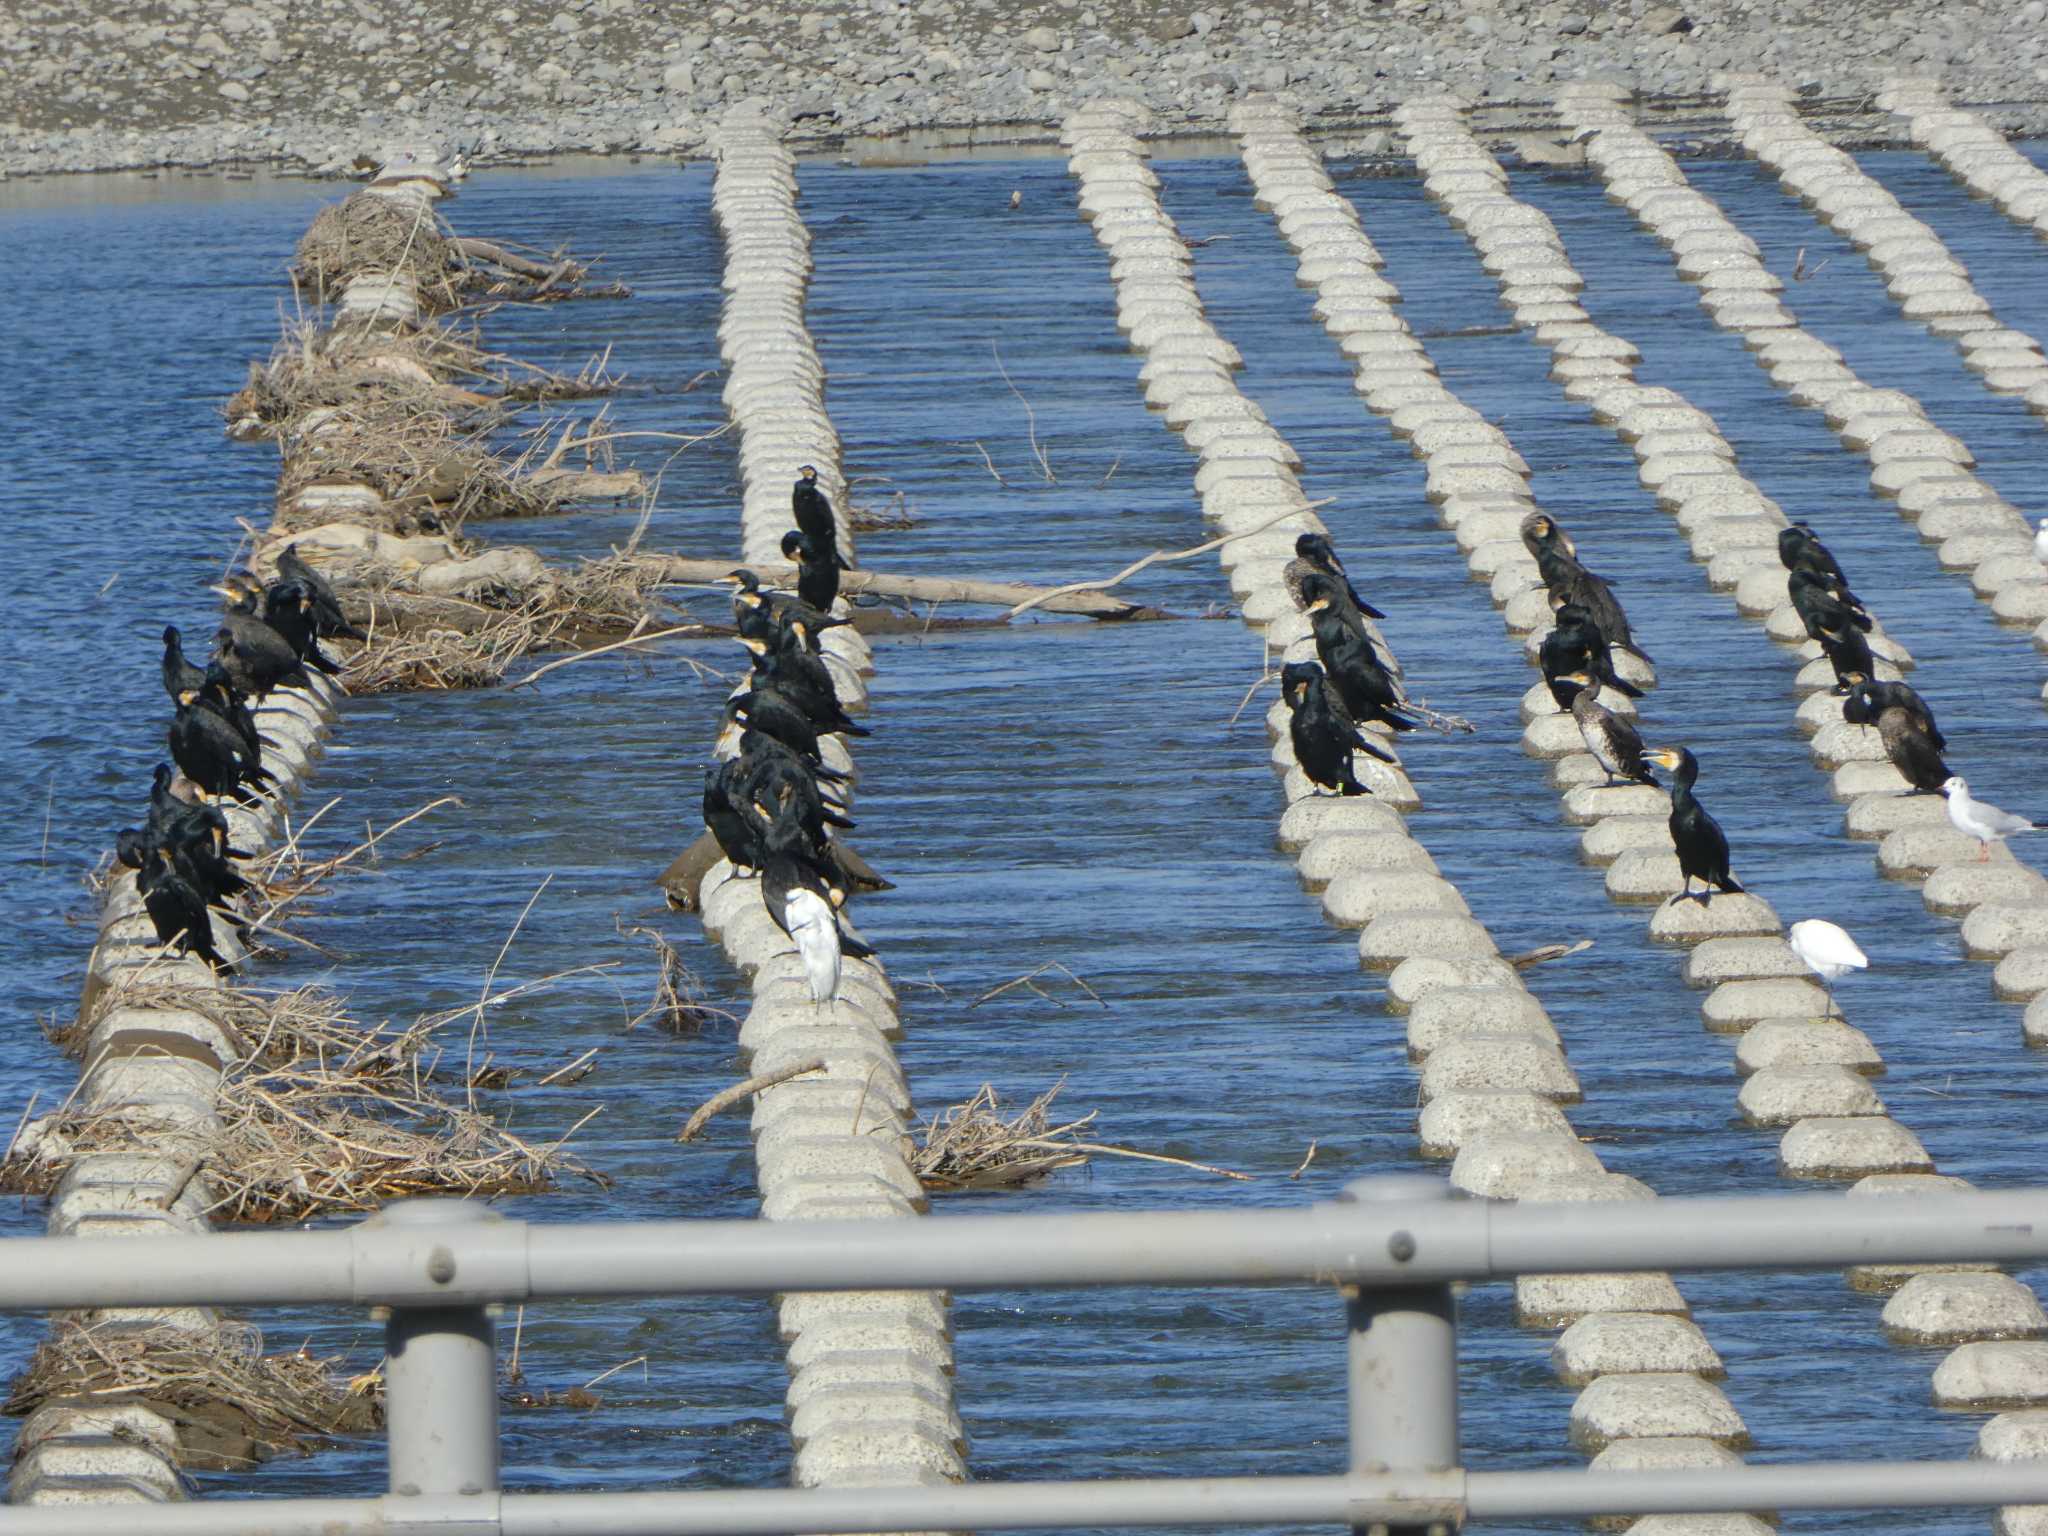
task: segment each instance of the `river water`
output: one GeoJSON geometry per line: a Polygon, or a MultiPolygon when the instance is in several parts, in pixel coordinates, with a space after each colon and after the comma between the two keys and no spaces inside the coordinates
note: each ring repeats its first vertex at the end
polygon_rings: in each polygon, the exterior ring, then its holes
{"type": "MultiPolygon", "coordinates": [[[[1149,569],[1134,587],[1185,621],[1109,628],[1055,620],[878,643],[856,842],[901,888],[861,907],[905,1001],[904,1062],[926,1113],[992,1085],[1018,1103],[1054,1084],[1100,1138],[1248,1172],[1249,1184],[1114,1158],[1026,1193],[942,1201],[947,1211],[1273,1205],[1326,1197],[1362,1173],[1414,1168],[1413,1079],[1382,992],[1272,847],[1280,804],[1258,706],[1232,717],[1261,660],[1211,557],[1149,569]],[[1054,961],[1039,994],[988,990],[1054,961]]],[[[275,337],[286,256],[327,188],[165,177],[16,192],[0,208],[16,286],[0,405],[17,444],[0,469],[12,664],[0,670],[0,789],[14,807],[0,945],[16,994],[7,1112],[61,1098],[75,1078],[35,1025],[73,1006],[91,931],[81,877],[135,813],[163,739],[155,637],[166,621],[201,631],[239,519],[266,519],[275,457],[222,439],[216,406],[275,337]]],[[[677,1147],[679,1121],[737,1072],[729,1021],[682,1040],[630,1024],[653,987],[644,923],[678,943],[715,1007],[744,1009],[744,993],[691,919],[666,912],[651,879],[689,838],[719,692],[669,656],[566,667],[535,688],[352,703],[304,810],[335,801],[312,842],[330,850],[445,793],[464,800],[392,840],[393,858],[336,885],[260,983],[329,979],[374,1019],[470,1001],[504,948],[500,986],[592,966],[492,1011],[488,1050],[541,1073],[595,1047],[590,1078],[507,1097],[513,1127],[545,1137],[601,1106],[576,1143],[613,1184],[513,1202],[533,1220],[749,1216],[755,1207],[744,1116],[677,1147]]],[[[1363,409],[1234,160],[1163,160],[1164,202],[1192,238],[1211,319],[1246,355],[1240,382],[1290,440],[1415,689],[1478,730],[1404,751],[1427,807],[1411,824],[1505,949],[1589,937],[1592,950],[1532,974],[1587,1090],[1572,1119],[1610,1164],[1671,1195],[1780,1191],[1773,1134],[1740,1126],[1729,1044],[1704,1034],[1675,952],[1647,942],[1647,910],[1612,907],[1519,737],[1516,701],[1533,678],[1421,496],[1422,467],[1363,409]]],[[[1108,574],[1142,553],[1201,541],[1188,453],[1143,407],[1106,274],[1059,159],[891,168],[807,163],[802,197],[817,262],[809,312],[857,500],[906,505],[914,526],[861,537],[868,564],[1048,582],[1108,574]]],[[[2033,1181],[2048,1072],[1947,921],[1874,871],[1792,728],[1791,660],[1707,587],[1621,445],[1546,381],[1543,349],[1513,333],[1470,249],[1404,177],[1345,180],[1448,384],[1506,428],[1534,469],[1536,494],[1616,584],[1662,678],[1645,718],[1698,752],[1740,876],[1784,914],[1842,921],[1874,958],[1842,1000],[1888,1061],[1880,1091],[1946,1170],[1994,1187],[2033,1181]]],[[[960,1402],[982,1479],[1326,1471],[1343,1462],[1342,1310],[1327,1293],[1279,1291],[971,1295],[956,1302],[960,1402]]],[[[1558,221],[1597,321],[1641,346],[1645,382],[1672,384],[1717,418],[1753,479],[1818,528],[1921,668],[1916,674],[1978,791],[2016,809],[2037,802],[2042,662],[2024,632],[2003,630],[1869,486],[1817,417],[1791,406],[1693,303],[1662,251],[1584,177],[1521,175],[1515,188],[1558,221]]],[[[507,1485],[546,1488],[777,1484],[787,1476],[780,1356],[765,1303],[717,1300],[548,1307],[525,1316],[521,1344],[529,1384],[564,1389],[610,1371],[600,1409],[507,1411],[507,1485]]],[[[500,350],[573,368],[607,346],[632,385],[611,409],[620,429],[699,435],[723,422],[716,369],[720,263],[706,167],[480,174],[448,212],[461,231],[600,253],[633,300],[498,312],[487,325],[500,350]]],[[[1934,1352],[1892,1349],[1877,1334],[1877,1304],[1826,1273],[1684,1280],[1763,1459],[1968,1454],[1978,1420],[1928,1407],[1934,1352]]],[[[1984,391],[1949,346],[1902,323],[1867,266],[1749,163],[1699,162],[1688,169],[1785,273],[1799,247],[1827,265],[1786,299],[1873,384],[1909,387],[2019,507],[2043,513],[2044,425],[1984,391]]],[[[1465,1435],[1473,1465],[1575,1465],[1544,1335],[1515,1329],[1505,1286],[1465,1299],[1465,1435]]],[[[1872,154],[1865,164],[1947,237],[2009,323],[2048,334],[2039,246],[1914,155],[1872,154]]],[[[716,555],[738,543],[731,436],[689,446],[633,439],[627,459],[664,473],[644,547],[716,555]]],[[[377,1485],[379,1448],[359,1444],[203,1484],[211,1495],[362,1492],[377,1485]]],[[[634,514],[607,510],[487,532],[567,560],[631,537],[634,514]]],[[[374,1331],[357,1317],[266,1317],[271,1339],[375,1359],[374,1331]]],[[[1966,1515],[1787,1518],[1790,1530],[1980,1530],[1966,1515]]],[[[6,1321],[10,1369],[41,1335],[40,1319],[6,1321]]],[[[42,1211],[18,1203],[4,1231],[40,1232],[42,1211]]],[[[686,654],[729,671],[736,651],[699,645],[686,654]]]]}

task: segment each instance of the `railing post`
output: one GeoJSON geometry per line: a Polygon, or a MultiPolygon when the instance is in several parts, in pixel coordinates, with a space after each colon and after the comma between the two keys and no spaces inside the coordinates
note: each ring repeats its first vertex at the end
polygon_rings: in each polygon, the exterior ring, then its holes
{"type": "MultiPolygon", "coordinates": [[[[483,1305],[436,1307],[391,1307],[386,1324],[386,1407],[389,1491],[401,1497],[489,1493],[499,1489],[500,1453],[494,1323],[483,1305]]],[[[489,1211],[467,1202],[447,1200],[397,1202],[383,1211],[381,1220],[391,1226],[488,1222],[489,1211]]],[[[437,1279],[452,1278],[460,1261],[454,1252],[437,1247],[425,1257],[429,1272],[437,1279]]]]}
{"type": "MultiPolygon", "coordinates": [[[[1348,1290],[1350,1444],[1353,1473],[1450,1470],[1459,1463],[1455,1306],[1448,1283],[1348,1290]]],[[[1449,1201],[1451,1190],[1445,1181],[1422,1175],[1393,1175],[1354,1180],[1337,1198],[1344,1202],[1449,1201]]],[[[1450,1536],[1447,1524],[1433,1523],[1425,1526],[1356,1527],[1357,1536],[1450,1536]]],[[[1390,1255],[1399,1261],[1414,1251],[1414,1238],[1398,1230],[1389,1237],[1390,1255]]]]}

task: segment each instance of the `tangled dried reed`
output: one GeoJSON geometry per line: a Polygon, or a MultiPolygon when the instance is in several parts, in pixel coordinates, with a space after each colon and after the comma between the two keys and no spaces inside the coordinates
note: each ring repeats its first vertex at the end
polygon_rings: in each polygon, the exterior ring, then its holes
{"type": "MultiPolygon", "coordinates": [[[[237,1223],[297,1222],[319,1216],[372,1210],[389,1200],[420,1195],[486,1196],[538,1192],[572,1176],[604,1182],[565,1150],[565,1140],[528,1143],[474,1107],[444,1100],[432,1080],[440,1056],[435,1033],[448,1017],[427,1017],[405,1027],[365,1028],[349,1018],[341,999],[313,986],[272,994],[145,983],[108,991],[92,1014],[94,1023],[114,1006],[189,1007],[217,1023],[240,1055],[223,1073],[216,1099],[217,1128],[162,1124],[125,1105],[62,1108],[19,1137],[0,1164],[0,1190],[48,1195],[79,1156],[103,1152],[152,1153],[191,1179],[203,1172],[211,1192],[208,1214],[237,1223]]],[[[83,1043],[84,1031],[63,1041],[74,1050],[83,1043]]]]}
{"type": "Polygon", "coordinates": [[[332,1436],[372,1432],[383,1423],[381,1379],[373,1375],[344,1383],[330,1359],[316,1358],[304,1350],[266,1355],[262,1333],[250,1324],[223,1320],[210,1332],[170,1325],[58,1318],[1,1405],[0,1413],[22,1418],[52,1400],[84,1405],[147,1404],[177,1425],[183,1465],[231,1470],[282,1452],[301,1452],[332,1436]]]}
{"type": "Polygon", "coordinates": [[[415,281],[422,306],[434,311],[457,308],[468,276],[467,267],[438,217],[426,205],[410,206],[374,193],[358,191],[339,203],[323,207],[297,245],[292,277],[322,304],[338,298],[348,283],[360,277],[403,272],[415,281]]]}
{"type": "Polygon", "coordinates": [[[1014,1187],[1033,1182],[1061,1169],[1087,1164],[1089,1152],[1077,1144],[1076,1132],[1094,1122],[1096,1111],[1057,1125],[1051,1122],[1050,1107],[1065,1085],[1064,1078],[1008,1119],[1003,1119],[998,1093],[985,1083],[971,1099],[933,1115],[924,1126],[912,1166],[924,1188],[935,1193],[1014,1187]]]}

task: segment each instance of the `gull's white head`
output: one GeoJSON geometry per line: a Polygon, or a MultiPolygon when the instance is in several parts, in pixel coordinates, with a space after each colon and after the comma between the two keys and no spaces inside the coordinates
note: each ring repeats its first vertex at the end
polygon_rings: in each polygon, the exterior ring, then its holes
{"type": "Polygon", "coordinates": [[[1952,776],[1939,785],[1939,791],[1945,796],[1952,796],[1959,795],[1968,798],[1968,785],[1962,776],[1952,776]]]}

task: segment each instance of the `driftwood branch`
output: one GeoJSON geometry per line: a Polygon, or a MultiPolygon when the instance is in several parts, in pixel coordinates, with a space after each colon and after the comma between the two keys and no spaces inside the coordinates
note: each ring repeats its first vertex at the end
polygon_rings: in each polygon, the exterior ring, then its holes
{"type": "Polygon", "coordinates": [[[824,1069],[823,1060],[813,1060],[749,1078],[725,1089],[706,1102],[693,1113],[676,1138],[678,1142],[689,1142],[697,1137],[711,1118],[741,1102],[754,1094],[799,1076],[824,1069]]]}
{"type": "MultiPolygon", "coordinates": [[[[1177,551],[1155,551],[1137,560],[1109,578],[1068,584],[1022,601],[1007,611],[1004,618],[1013,618],[1034,607],[1049,606],[1053,599],[1099,591],[1118,585],[1149,566],[1161,563],[1171,563],[1195,557],[1237,540],[1256,535],[1305,509],[1296,508],[1281,512],[1256,527],[1216,538],[1194,547],[1177,551]]],[[[1306,510],[1329,504],[1333,497],[1307,504],[1306,510]]]]}
{"type": "MultiPolygon", "coordinates": [[[[921,602],[977,604],[1005,607],[1013,615],[1033,607],[1105,620],[1168,617],[1162,610],[1090,590],[1050,589],[1023,584],[928,576],[914,576],[858,569],[842,572],[841,589],[844,593],[902,597],[921,602]]],[[[715,582],[745,562],[670,556],[661,561],[660,580],[680,582],[715,582]]],[[[779,563],[762,563],[751,566],[767,584],[786,585],[795,581],[795,567],[779,563]]]]}

